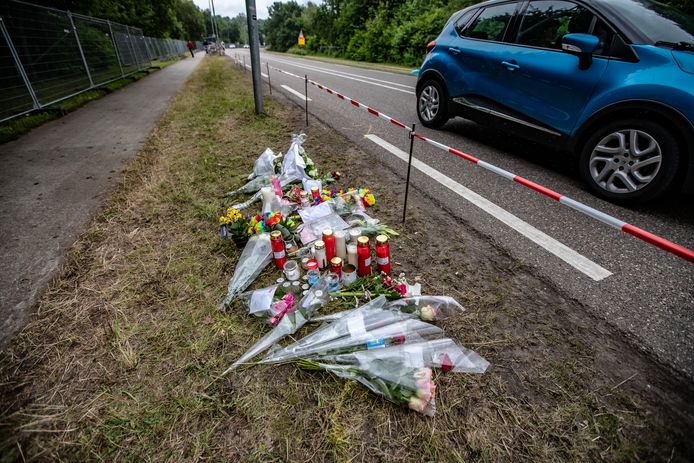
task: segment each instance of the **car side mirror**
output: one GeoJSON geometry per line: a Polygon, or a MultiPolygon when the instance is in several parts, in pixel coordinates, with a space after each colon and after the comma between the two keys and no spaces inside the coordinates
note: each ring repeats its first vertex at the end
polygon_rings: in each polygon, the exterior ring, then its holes
{"type": "Polygon", "coordinates": [[[563,36],[561,40],[562,50],[565,52],[572,54],[576,54],[579,58],[579,69],[584,70],[589,68],[592,63],[592,55],[599,46],[599,39],[595,35],[580,33],[571,33],[563,36]]]}

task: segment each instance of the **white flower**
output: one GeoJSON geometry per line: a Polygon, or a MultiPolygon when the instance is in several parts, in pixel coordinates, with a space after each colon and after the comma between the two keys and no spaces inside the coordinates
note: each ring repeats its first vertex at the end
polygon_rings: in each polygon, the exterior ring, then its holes
{"type": "Polygon", "coordinates": [[[420,318],[424,321],[433,321],[437,319],[437,315],[438,315],[436,308],[430,305],[425,305],[427,306],[422,307],[420,311],[420,318]]]}

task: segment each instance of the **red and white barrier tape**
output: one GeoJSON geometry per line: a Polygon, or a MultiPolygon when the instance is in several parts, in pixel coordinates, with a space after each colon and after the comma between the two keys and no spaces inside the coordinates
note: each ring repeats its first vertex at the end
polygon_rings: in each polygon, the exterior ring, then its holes
{"type": "MultiPolygon", "coordinates": [[[[424,142],[455,155],[509,180],[511,180],[546,196],[590,217],[684,259],[694,264],[694,251],[684,247],[632,225],[559,193],[498,167],[424,136],[415,132],[413,136],[424,142]]],[[[310,84],[373,115],[411,132],[411,128],[396,119],[331,89],[311,79],[307,79],[310,84]]],[[[307,78],[270,66],[270,68],[282,73],[303,80],[307,78]]]]}

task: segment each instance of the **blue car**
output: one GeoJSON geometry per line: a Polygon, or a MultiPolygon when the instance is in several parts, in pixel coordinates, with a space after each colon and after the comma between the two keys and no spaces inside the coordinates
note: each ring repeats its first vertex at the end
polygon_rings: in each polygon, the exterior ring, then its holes
{"type": "Polygon", "coordinates": [[[421,124],[438,129],[452,117],[458,116],[508,131],[572,154],[577,158],[581,175],[595,193],[610,200],[629,202],[651,200],[673,189],[694,192],[694,18],[663,4],[649,0],[515,0],[492,0],[461,10],[452,16],[437,39],[427,46],[427,56],[420,70],[417,86],[417,111],[421,124]]]}

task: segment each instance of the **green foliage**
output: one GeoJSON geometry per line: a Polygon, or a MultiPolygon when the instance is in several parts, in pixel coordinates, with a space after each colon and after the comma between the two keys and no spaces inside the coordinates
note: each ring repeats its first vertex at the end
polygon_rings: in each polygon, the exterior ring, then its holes
{"type": "MultiPolygon", "coordinates": [[[[446,22],[454,12],[480,1],[474,0],[324,0],[319,6],[310,2],[305,6],[298,5],[295,1],[275,2],[270,9],[270,17],[267,21],[267,43],[273,50],[304,54],[313,53],[346,58],[361,61],[392,63],[410,66],[419,66],[424,58],[426,45],[438,36],[446,22]],[[297,47],[297,37],[302,28],[306,39],[306,47],[297,47]]],[[[692,14],[694,10],[694,0],[673,0],[666,2],[692,14]]],[[[487,34],[494,35],[492,23],[487,34]]]]}

